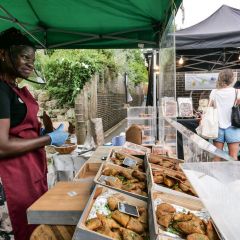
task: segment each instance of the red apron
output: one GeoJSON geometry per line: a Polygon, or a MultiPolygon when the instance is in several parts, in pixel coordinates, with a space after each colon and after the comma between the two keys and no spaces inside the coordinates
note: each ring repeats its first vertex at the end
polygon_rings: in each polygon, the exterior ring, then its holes
{"type": "MultiPolygon", "coordinates": [[[[36,225],[28,225],[26,213],[27,208],[43,194],[47,191],[47,163],[44,148],[40,148],[16,157],[12,157],[4,159],[0,159],[0,175],[5,190],[9,213],[13,229],[15,240],[28,240],[36,225]]],[[[37,118],[37,113],[39,108],[37,103],[29,92],[26,87],[20,89],[12,87],[13,90],[26,105],[27,111],[25,118],[22,123],[10,129],[9,135],[13,137],[29,139],[38,137],[40,132],[40,124],[37,118]]]]}

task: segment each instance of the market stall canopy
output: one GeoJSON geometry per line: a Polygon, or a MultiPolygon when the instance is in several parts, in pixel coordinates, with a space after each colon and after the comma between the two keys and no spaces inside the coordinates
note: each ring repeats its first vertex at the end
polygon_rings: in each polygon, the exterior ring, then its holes
{"type": "Polygon", "coordinates": [[[219,70],[227,67],[238,68],[239,59],[240,35],[240,10],[224,5],[211,15],[211,16],[199,23],[186,29],[180,30],[175,33],[176,39],[177,58],[179,59],[182,55],[188,62],[182,66],[178,66],[178,70],[184,71],[195,70],[210,70],[217,69],[219,70]]]}
{"type": "Polygon", "coordinates": [[[24,31],[32,37],[37,43],[39,48],[136,48],[140,47],[149,48],[158,48],[161,35],[174,9],[177,10],[183,0],[120,0],[116,1],[110,0],[57,0],[20,0],[0,0],[0,31],[14,26],[24,31]]]}

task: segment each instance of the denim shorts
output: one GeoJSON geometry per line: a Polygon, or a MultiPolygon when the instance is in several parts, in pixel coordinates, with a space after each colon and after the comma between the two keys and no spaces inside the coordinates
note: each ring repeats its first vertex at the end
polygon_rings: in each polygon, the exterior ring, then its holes
{"type": "Polygon", "coordinates": [[[240,128],[236,128],[231,126],[225,129],[219,128],[218,136],[219,137],[213,140],[213,141],[220,142],[225,143],[223,142],[229,143],[233,143],[240,142],[240,128]]]}

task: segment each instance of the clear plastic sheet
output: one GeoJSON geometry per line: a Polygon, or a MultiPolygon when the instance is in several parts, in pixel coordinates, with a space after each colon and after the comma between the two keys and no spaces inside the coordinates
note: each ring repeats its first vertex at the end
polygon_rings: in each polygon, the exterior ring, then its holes
{"type": "Polygon", "coordinates": [[[154,144],[156,139],[156,108],[154,107],[129,107],[127,110],[127,126],[129,127],[133,125],[133,124],[137,124],[142,130],[143,137],[142,142],[142,144],[154,144]]]}
{"type": "Polygon", "coordinates": [[[165,121],[182,135],[182,144],[183,148],[184,156],[179,158],[183,158],[185,162],[208,162],[213,161],[216,157],[220,160],[226,161],[229,160],[234,160],[234,159],[230,157],[227,153],[221,150],[216,148],[214,145],[207,141],[188,129],[186,127],[172,119],[168,118],[164,118],[165,121]]]}
{"type": "Polygon", "coordinates": [[[188,163],[180,164],[184,172],[199,196],[201,200],[209,212],[213,220],[223,237],[223,239],[230,240],[239,240],[240,232],[239,221],[240,223],[240,209],[239,205],[240,201],[240,162],[234,161],[228,162],[212,162],[192,163],[188,163]]]}

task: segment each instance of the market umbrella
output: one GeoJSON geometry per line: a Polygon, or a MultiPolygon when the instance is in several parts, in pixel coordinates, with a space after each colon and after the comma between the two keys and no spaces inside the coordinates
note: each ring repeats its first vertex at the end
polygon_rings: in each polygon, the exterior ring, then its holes
{"type": "Polygon", "coordinates": [[[173,10],[178,8],[183,0],[120,0],[116,1],[110,0],[32,0],[0,0],[0,32],[13,26],[18,28],[24,31],[32,37],[37,43],[39,48],[136,48],[140,47],[149,48],[159,48],[159,40],[164,29],[173,10]]]}

